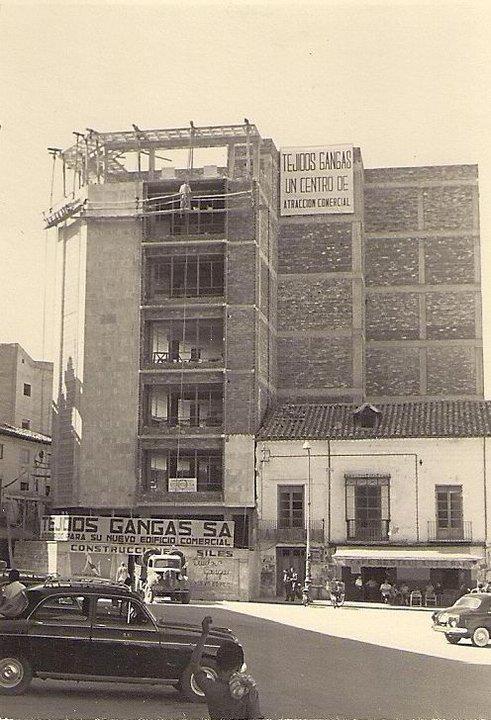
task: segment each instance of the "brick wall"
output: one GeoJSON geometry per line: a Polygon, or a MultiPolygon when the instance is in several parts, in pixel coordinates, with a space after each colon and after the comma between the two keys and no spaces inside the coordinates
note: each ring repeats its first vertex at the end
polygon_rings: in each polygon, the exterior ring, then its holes
{"type": "Polygon", "coordinates": [[[227,364],[227,368],[233,370],[244,369],[253,370],[255,362],[255,311],[253,307],[242,307],[230,306],[227,309],[226,332],[226,340],[227,346],[226,350],[227,364]]]}
{"type": "Polygon", "coordinates": [[[256,430],[257,408],[255,379],[253,373],[244,374],[235,372],[227,372],[225,386],[225,400],[226,404],[225,419],[225,433],[242,433],[253,432],[256,430]]]}
{"type": "Polygon", "coordinates": [[[419,349],[410,347],[404,348],[378,348],[368,347],[366,351],[366,391],[369,396],[418,395],[420,386],[420,368],[419,349]]]}
{"type": "Polygon", "coordinates": [[[366,353],[367,370],[366,374],[367,394],[373,397],[425,393],[429,395],[481,394],[477,357],[480,351],[473,348],[457,349],[447,341],[476,338],[479,345],[480,324],[476,319],[477,294],[467,286],[479,283],[479,260],[476,256],[478,224],[477,201],[477,166],[442,166],[415,168],[383,168],[365,171],[365,228],[368,234],[365,245],[365,278],[367,287],[398,285],[414,286],[415,292],[368,292],[366,306],[366,337],[372,342],[366,353]],[[404,345],[399,348],[387,348],[376,343],[389,340],[400,340],[404,345]],[[420,352],[426,361],[421,370],[426,377],[420,377],[420,352]],[[439,293],[429,286],[445,286],[439,293]],[[441,347],[435,347],[435,340],[441,341],[441,347]],[[418,348],[410,344],[419,339],[418,348]],[[426,340],[432,344],[425,347],[426,340]]]}
{"type": "Polygon", "coordinates": [[[409,187],[387,188],[371,187],[369,185],[365,187],[365,228],[367,232],[401,231],[417,229],[418,225],[418,189],[409,187]]]}
{"type": "Polygon", "coordinates": [[[476,352],[474,347],[459,347],[427,348],[427,394],[442,395],[460,395],[476,393],[476,352]]]}
{"type": "Polygon", "coordinates": [[[423,190],[423,213],[425,229],[460,229],[473,226],[473,198],[474,188],[467,186],[428,188],[423,190]]]}
{"type": "Polygon", "coordinates": [[[256,293],[256,247],[253,243],[243,245],[231,244],[228,246],[227,261],[227,275],[226,279],[227,289],[227,300],[229,303],[246,304],[254,304],[256,293]]]}
{"type": "Polygon", "coordinates": [[[439,237],[425,239],[425,279],[427,283],[432,284],[449,283],[447,284],[470,283],[476,283],[474,255],[474,237],[439,237]]]}
{"type": "Polygon", "coordinates": [[[295,337],[279,337],[278,342],[278,372],[281,383],[280,387],[293,388],[349,388],[352,384],[352,343],[351,338],[323,338],[299,336],[295,337]]]}
{"type": "MultiPolygon", "coordinates": [[[[252,199],[250,195],[239,195],[227,198],[227,229],[227,236],[236,240],[252,240],[255,235],[255,229],[254,214],[252,211],[252,199]]],[[[239,192],[250,189],[250,183],[234,182],[228,181],[228,193],[239,192]]]]}
{"type": "Polygon", "coordinates": [[[280,253],[278,272],[283,273],[336,272],[350,272],[352,264],[351,254],[352,236],[352,230],[351,223],[332,223],[326,222],[321,224],[307,223],[284,223],[281,227],[279,246],[280,253]]]}
{"type": "Polygon", "coordinates": [[[402,340],[419,339],[419,295],[415,293],[376,293],[366,296],[366,339],[381,340],[390,340],[395,339],[402,340]]]}
{"type": "Polygon", "coordinates": [[[427,319],[426,334],[429,339],[460,339],[473,338],[475,334],[475,294],[470,292],[431,292],[426,294],[426,315],[427,319]]]}
{"type": "Polygon", "coordinates": [[[418,239],[413,237],[406,238],[370,238],[366,240],[365,251],[365,279],[367,285],[400,285],[417,284],[419,276],[418,239]]]}
{"type": "Polygon", "coordinates": [[[352,296],[351,281],[324,277],[292,276],[283,275],[279,277],[278,298],[278,329],[287,331],[294,330],[350,328],[352,320],[352,296]]]}

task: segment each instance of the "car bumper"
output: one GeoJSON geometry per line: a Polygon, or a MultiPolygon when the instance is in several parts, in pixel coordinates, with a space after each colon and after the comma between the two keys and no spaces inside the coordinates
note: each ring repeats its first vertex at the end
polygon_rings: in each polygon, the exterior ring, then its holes
{"type": "Polygon", "coordinates": [[[446,626],[447,625],[433,625],[433,631],[440,632],[451,635],[459,635],[464,636],[468,634],[468,630],[466,628],[446,626]]]}

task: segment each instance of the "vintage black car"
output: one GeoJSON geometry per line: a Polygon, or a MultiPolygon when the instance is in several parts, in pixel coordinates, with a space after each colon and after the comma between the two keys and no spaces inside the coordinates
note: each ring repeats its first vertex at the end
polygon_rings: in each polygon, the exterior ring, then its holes
{"type": "MultiPolygon", "coordinates": [[[[28,602],[26,609],[15,618],[0,617],[0,694],[19,694],[25,691],[33,678],[85,681],[124,682],[169,685],[176,687],[188,701],[204,702],[204,696],[188,667],[192,651],[202,630],[197,625],[165,622],[156,618],[136,593],[124,586],[94,581],[63,582],[58,581],[28,588],[25,592],[28,602]]],[[[212,627],[203,655],[202,666],[210,676],[216,677],[215,656],[222,640],[238,641],[229,629],[212,627]]]]}
{"type": "Polygon", "coordinates": [[[463,638],[471,639],[474,645],[480,647],[486,647],[490,641],[491,633],[491,593],[470,593],[459,598],[452,607],[434,612],[432,616],[433,622],[433,630],[444,633],[448,642],[455,645],[463,638]]]}

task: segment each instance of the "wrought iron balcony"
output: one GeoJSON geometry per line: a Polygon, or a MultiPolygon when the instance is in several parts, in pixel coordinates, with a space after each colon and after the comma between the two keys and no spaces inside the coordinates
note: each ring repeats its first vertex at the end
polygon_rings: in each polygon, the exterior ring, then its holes
{"type": "Polygon", "coordinates": [[[389,540],[389,520],[375,520],[371,521],[353,520],[347,520],[347,540],[357,542],[380,542],[389,540]]]}
{"type": "Polygon", "coordinates": [[[447,527],[441,527],[436,520],[431,520],[427,522],[428,538],[428,542],[472,542],[472,521],[462,521],[455,526],[447,527]]]}

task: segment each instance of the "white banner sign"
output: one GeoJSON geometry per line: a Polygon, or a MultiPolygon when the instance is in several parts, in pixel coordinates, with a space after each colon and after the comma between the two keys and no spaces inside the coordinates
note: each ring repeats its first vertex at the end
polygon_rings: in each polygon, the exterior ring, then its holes
{"type": "Polygon", "coordinates": [[[168,478],[168,492],[197,492],[197,478],[168,478]]]}
{"type": "Polygon", "coordinates": [[[147,518],[135,518],[96,516],[52,515],[43,517],[41,535],[43,540],[67,541],[92,544],[96,544],[101,548],[95,552],[117,552],[111,548],[125,546],[124,552],[130,552],[129,547],[138,547],[144,550],[150,547],[179,545],[184,546],[215,547],[234,547],[234,522],[225,521],[147,518]]]}
{"type": "Polygon", "coordinates": [[[337,145],[339,146],[299,147],[284,148],[280,152],[280,212],[282,216],[297,216],[315,214],[354,213],[353,145],[337,145]]]}

